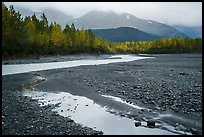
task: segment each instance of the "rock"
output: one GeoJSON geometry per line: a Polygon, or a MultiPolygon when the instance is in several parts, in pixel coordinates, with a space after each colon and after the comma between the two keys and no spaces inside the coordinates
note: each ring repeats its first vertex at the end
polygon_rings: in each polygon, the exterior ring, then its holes
{"type": "Polygon", "coordinates": [[[86,106],[88,106],[87,104],[86,106]]]}
{"type": "Polygon", "coordinates": [[[189,75],[187,73],[183,72],[181,72],[180,75],[189,75]]]}
{"type": "Polygon", "coordinates": [[[190,109],[191,112],[195,112],[195,109],[190,109]]]}
{"type": "Polygon", "coordinates": [[[178,107],[173,108],[174,111],[177,112],[179,111],[178,107]]]}
{"type": "Polygon", "coordinates": [[[30,130],[32,128],[30,126],[26,126],[26,130],[30,130]]]}
{"type": "Polygon", "coordinates": [[[152,120],[148,120],[147,123],[147,127],[154,128],[155,126],[155,120],[151,119],[152,120]]]}
{"type": "Polygon", "coordinates": [[[92,83],[89,83],[88,86],[93,86],[92,83]]]}
{"type": "Polygon", "coordinates": [[[140,85],[136,85],[138,86],[134,86],[134,89],[141,89],[140,85]]]}
{"type": "Polygon", "coordinates": [[[142,122],[138,121],[136,122],[135,123],[136,128],[137,127],[141,125],[141,123],[142,122]]]}
{"type": "Polygon", "coordinates": [[[199,131],[194,128],[191,128],[191,130],[192,134],[196,135],[200,135],[199,131]]]}
{"type": "Polygon", "coordinates": [[[47,125],[46,128],[51,128],[51,126],[49,125],[47,125]]]}
{"type": "Polygon", "coordinates": [[[103,135],[103,132],[102,131],[98,131],[94,134],[97,135],[103,135]]]}
{"type": "Polygon", "coordinates": [[[175,127],[175,130],[182,131],[187,131],[187,127],[186,129],[183,125],[179,125],[175,127]]]}
{"type": "Polygon", "coordinates": [[[109,92],[115,91],[112,89],[107,89],[108,93],[109,92]]]}
{"type": "Polygon", "coordinates": [[[66,121],[68,122],[74,122],[74,120],[70,119],[68,120],[66,121]]]}
{"type": "Polygon", "coordinates": [[[150,103],[155,105],[155,101],[151,101],[150,103]]]}
{"type": "Polygon", "coordinates": [[[121,95],[125,95],[125,91],[120,92],[123,94],[121,95]]]}
{"type": "Polygon", "coordinates": [[[142,114],[142,111],[137,112],[140,114],[142,114]]]}
{"type": "Polygon", "coordinates": [[[161,108],[157,106],[157,107],[154,108],[157,110],[161,110],[161,108]]]}
{"type": "Polygon", "coordinates": [[[153,110],[152,109],[148,109],[149,112],[153,112],[153,110]]]}

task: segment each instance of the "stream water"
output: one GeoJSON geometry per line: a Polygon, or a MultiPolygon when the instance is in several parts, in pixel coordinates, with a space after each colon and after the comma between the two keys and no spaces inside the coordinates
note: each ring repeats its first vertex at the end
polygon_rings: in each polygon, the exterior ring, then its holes
{"type": "Polygon", "coordinates": [[[35,71],[47,70],[52,69],[65,68],[81,66],[86,65],[96,65],[105,64],[122,62],[126,62],[143,59],[154,58],[152,57],[147,57],[131,55],[113,55],[106,59],[102,59],[84,60],[78,60],[61,62],[43,63],[24,64],[22,64],[6,65],[2,65],[2,75],[7,75],[23,73],[35,71]]]}
{"type": "MultiPolygon", "coordinates": [[[[165,128],[169,130],[164,130],[161,128],[148,128],[145,121],[141,121],[141,126],[137,127],[135,127],[135,120],[130,118],[122,117],[118,115],[107,112],[108,108],[100,106],[100,105],[95,103],[94,101],[82,96],[78,96],[65,92],[52,93],[48,92],[36,91],[27,90],[24,92],[24,96],[28,96],[32,98],[33,99],[37,99],[39,103],[40,107],[41,106],[52,104],[57,106],[51,111],[55,111],[60,115],[65,117],[69,117],[72,119],[77,123],[79,123],[85,126],[93,128],[93,129],[102,131],[107,135],[168,135],[185,134],[184,132],[180,131],[176,131],[173,127],[169,125],[165,125],[165,128]]],[[[161,127],[162,127],[162,125],[156,122],[156,126],[161,127]]],[[[117,100],[122,101],[121,100],[117,98],[117,100]]]]}

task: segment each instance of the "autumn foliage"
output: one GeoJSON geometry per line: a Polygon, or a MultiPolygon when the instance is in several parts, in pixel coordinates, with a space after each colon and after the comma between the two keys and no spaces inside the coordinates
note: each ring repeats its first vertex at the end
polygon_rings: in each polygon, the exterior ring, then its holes
{"type": "Polygon", "coordinates": [[[110,42],[101,38],[97,36],[90,30],[78,29],[72,23],[69,27],[68,23],[65,28],[61,28],[61,25],[54,22],[49,23],[44,13],[39,20],[34,13],[30,18],[29,16],[22,18],[20,13],[15,11],[12,5],[8,9],[3,2],[2,4],[2,58],[12,58],[33,56],[46,55],[64,55],[76,53],[134,53],[181,53],[198,52],[202,52],[202,39],[198,38],[197,39],[183,38],[176,38],[160,39],[151,41],[129,42],[110,42]]]}

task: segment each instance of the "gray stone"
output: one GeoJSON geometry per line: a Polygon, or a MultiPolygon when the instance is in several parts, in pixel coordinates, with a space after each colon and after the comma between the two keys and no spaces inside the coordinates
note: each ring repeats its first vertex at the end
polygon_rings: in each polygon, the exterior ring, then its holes
{"type": "Polygon", "coordinates": [[[123,94],[121,95],[125,95],[125,91],[120,92],[123,94]]]}
{"type": "Polygon", "coordinates": [[[191,128],[191,130],[192,134],[197,135],[201,134],[199,132],[199,131],[194,128],[191,128]]]}
{"type": "Polygon", "coordinates": [[[182,131],[187,131],[187,127],[186,129],[183,125],[179,125],[175,127],[175,130],[182,131]]]}
{"type": "Polygon", "coordinates": [[[156,121],[152,119],[150,120],[148,120],[147,123],[147,127],[154,128],[155,126],[156,121]]]}
{"type": "Polygon", "coordinates": [[[191,112],[195,112],[195,109],[190,109],[191,112]]]}
{"type": "Polygon", "coordinates": [[[70,119],[68,120],[66,121],[68,122],[74,122],[74,120],[70,119]]]}
{"type": "Polygon", "coordinates": [[[136,128],[137,127],[141,125],[141,123],[142,122],[138,121],[136,122],[135,123],[136,128]]]}

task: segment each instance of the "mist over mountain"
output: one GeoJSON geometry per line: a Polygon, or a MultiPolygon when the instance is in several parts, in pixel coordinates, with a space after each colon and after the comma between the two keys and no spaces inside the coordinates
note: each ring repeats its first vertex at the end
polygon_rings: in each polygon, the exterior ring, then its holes
{"type": "Polygon", "coordinates": [[[172,37],[188,37],[185,34],[168,25],[164,24],[154,21],[150,20],[146,20],[135,17],[135,16],[128,13],[117,14],[112,11],[107,12],[97,11],[92,11],[88,13],[79,18],[76,19],[72,22],[74,23],[76,27],[80,28],[84,27],[86,29],[90,28],[93,29],[104,29],[108,28],[127,27],[132,27],[140,30],[141,31],[154,35],[161,38],[172,37]]]}
{"type": "Polygon", "coordinates": [[[173,26],[173,27],[182,32],[188,35],[188,37],[193,38],[202,38],[202,26],[194,27],[190,27],[178,25],[177,26],[173,26]]]}
{"type": "MultiPolygon", "coordinates": [[[[56,9],[50,8],[46,8],[41,11],[37,12],[34,12],[30,10],[23,8],[17,7],[13,7],[21,13],[23,17],[26,16],[31,16],[35,13],[38,18],[39,18],[44,12],[49,22],[55,22],[60,23],[63,29],[67,23],[68,24],[71,25],[73,22],[77,28],[82,29],[80,28],[89,29],[112,29],[111,31],[103,30],[100,32],[95,30],[96,34],[97,35],[101,36],[102,35],[106,32],[106,35],[111,35],[115,30],[113,32],[113,28],[126,27],[130,28],[129,27],[137,29],[138,32],[142,32],[141,35],[148,36],[148,38],[146,39],[157,38],[180,37],[187,37],[184,30],[183,32],[182,32],[171,26],[151,20],[146,20],[138,18],[131,14],[127,13],[116,13],[112,11],[99,11],[95,10],[88,13],[78,18],[74,18],[73,16],[66,14],[56,9]],[[108,33],[107,32],[111,32],[110,34],[108,33]]],[[[123,32],[127,33],[127,30],[123,32]]],[[[116,34],[114,35],[118,35],[120,34],[116,34]]],[[[127,34],[123,34],[126,35],[125,38],[127,34]]]]}
{"type": "Polygon", "coordinates": [[[34,13],[39,20],[41,16],[44,13],[46,16],[49,22],[55,22],[59,23],[62,27],[62,28],[66,27],[64,26],[69,23],[69,22],[74,20],[74,17],[70,15],[65,14],[65,13],[53,8],[46,8],[41,11],[34,11],[24,8],[16,6],[17,7],[13,7],[18,11],[19,11],[22,16],[23,17],[28,16],[32,16],[34,13]]]}
{"type": "Polygon", "coordinates": [[[48,19],[50,23],[51,22],[55,22],[54,21],[60,24],[61,24],[61,25],[63,29],[66,25],[67,24],[71,21],[74,20],[73,16],[69,15],[66,14],[58,10],[50,8],[48,8],[44,9],[41,13],[38,14],[40,14],[44,13],[48,19]]]}
{"type": "Polygon", "coordinates": [[[25,8],[17,6],[14,6],[14,8],[16,11],[20,11],[19,12],[23,18],[26,16],[32,16],[34,13],[32,10],[25,8]]]}

